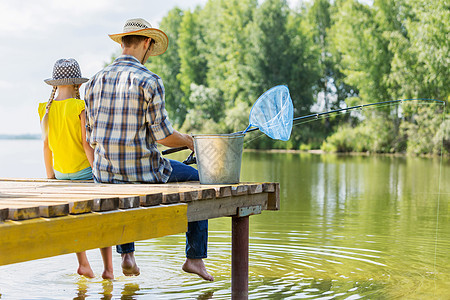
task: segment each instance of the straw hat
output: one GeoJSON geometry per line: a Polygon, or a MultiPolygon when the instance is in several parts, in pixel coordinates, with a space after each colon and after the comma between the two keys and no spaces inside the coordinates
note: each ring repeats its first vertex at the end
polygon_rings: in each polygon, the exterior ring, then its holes
{"type": "Polygon", "coordinates": [[[75,59],[71,58],[67,59],[61,59],[57,60],[54,66],[53,71],[53,77],[43,81],[48,84],[53,86],[70,85],[78,85],[86,82],[90,79],[82,77],[81,72],[79,65],[75,59]]]}
{"type": "Polygon", "coordinates": [[[156,28],[152,28],[151,24],[142,18],[128,19],[125,24],[123,29],[123,33],[109,35],[111,39],[120,44],[122,43],[122,37],[129,35],[134,35],[145,36],[151,38],[156,41],[150,54],[152,56],[156,56],[162,54],[167,50],[168,44],[168,38],[166,34],[162,31],[156,28]]]}

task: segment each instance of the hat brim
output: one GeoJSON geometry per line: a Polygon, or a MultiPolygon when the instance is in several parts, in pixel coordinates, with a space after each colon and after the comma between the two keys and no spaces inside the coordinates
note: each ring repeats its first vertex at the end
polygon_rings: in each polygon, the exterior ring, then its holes
{"type": "Polygon", "coordinates": [[[90,80],[87,78],[69,78],[55,79],[52,78],[44,80],[44,82],[52,86],[71,85],[75,85],[82,84],[90,80]]]}
{"type": "Polygon", "coordinates": [[[129,35],[136,35],[145,36],[151,38],[156,41],[150,54],[151,56],[155,56],[163,54],[167,50],[168,46],[168,38],[166,34],[162,31],[158,29],[154,28],[147,28],[145,29],[117,34],[110,34],[109,37],[114,41],[120,44],[122,43],[122,37],[129,35]]]}

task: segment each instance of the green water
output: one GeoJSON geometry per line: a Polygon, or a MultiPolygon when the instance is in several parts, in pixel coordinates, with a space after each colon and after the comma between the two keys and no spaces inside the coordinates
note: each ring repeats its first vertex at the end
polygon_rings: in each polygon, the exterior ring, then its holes
{"type": "MultiPolygon", "coordinates": [[[[415,158],[376,156],[346,156],[299,153],[274,153],[244,152],[241,181],[280,181],[281,210],[250,217],[249,299],[450,299],[450,161],[437,158],[415,158]]],[[[178,235],[138,242],[136,256],[142,275],[130,278],[120,274],[120,257],[114,253],[114,270],[116,278],[113,282],[101,280],[102,264],[98,249],[87,251],[97,277],[89,281],[76,275],[76,259],[74,254],[55,257],[0,267],[0,299],[230,299],[231,223],[229,217],[210,220],[208,259],[204,260],[215,281],[211,283],[180,270],[184,257],[184,235],[178,235]]]]}

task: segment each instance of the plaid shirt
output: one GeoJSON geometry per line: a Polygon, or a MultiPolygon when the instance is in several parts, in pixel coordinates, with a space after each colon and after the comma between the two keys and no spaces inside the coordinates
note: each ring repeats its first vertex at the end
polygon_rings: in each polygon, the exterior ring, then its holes
{"type": "Polygon", "coordinates": [[[172,134],[173,130],[165,109],[164,94],[164,88],[161,78],[144,67],[134,56],[122,55],[115,60],[112,64],[95,75],[86,85],[85,91],[86,113],[86,130],[87,140],[95,149],[93,172],[94,177],[98,182],[113,183],[136,182],[161,183],[167,182],[172,170],[170,163],[167,159],[163,158],[158,150],[155,142],[172,134]]]}

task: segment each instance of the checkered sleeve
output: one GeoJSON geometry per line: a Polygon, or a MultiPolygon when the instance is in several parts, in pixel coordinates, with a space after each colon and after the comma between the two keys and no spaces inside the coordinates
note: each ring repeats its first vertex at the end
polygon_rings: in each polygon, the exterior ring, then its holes
{"type": "Polygon", "coordinates": [[[149,99],[146,114],[150,130],[149,130],[153,140],[157,141],[165,138],[172,134],[174,130],[169,120],[167,112],[165,108],[165,93],[163,84],[161,79],[158,76],[158,79],[152,83],[152,87],[147,91],[149,99]]]}
{"type": "Polygon", "coordinates": [[[85,104],[86,114],[85,128],[86,130],[86,138],[87,142],[90,142],[90,139],[92,135],[91,120],[91,114],[89,108],[90,100],[92,96],[91,85],[90,86],[91,82],[90,80],[87,85],[86,83],[85,90],[85,96],[84,100],[85,104]]]}

